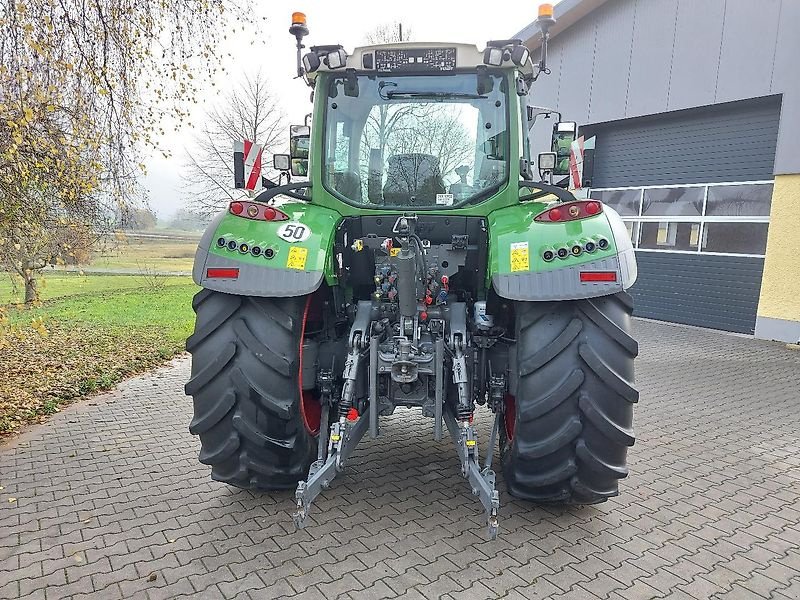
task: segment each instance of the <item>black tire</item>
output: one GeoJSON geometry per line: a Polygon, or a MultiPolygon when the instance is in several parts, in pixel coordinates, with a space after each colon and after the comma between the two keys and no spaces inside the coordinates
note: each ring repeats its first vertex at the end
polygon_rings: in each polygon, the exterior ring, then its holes
{"type": "Polygon", "coordinates": [[[618,494],[618,480],[627,476],[626,456],[628,447],[634,445],[633,406],[639,399],[634,384],[634,359],[638,353],[638,343],[630,336],[632,299],[626,292],[614,295],[586,300],[539,303],[533,302],[516,302],[516,365],[518,376],[515,396],[509,396],[506,403],[507,419],[501,435],[502,464],[509,493],[516,497],[543,503],[594,504],[618,494]]]}
{"type": "Polygon", "coordinates": [[[185,387],[186,394],[193,397],[194,415],[188,430],[201,439],[200,462],[211,466],[211,478],[240,488],[272,490],[292,488],[307,475],[308,468],[316,456],[316,437],[306,429],[301,410],[300,387],[298,383],[299,355],[306,298],[265,298],[236,296],[203,289],[193,298],[193,308],[196,314],[195,332],[187,340],[186,348],[192,355],[191,378],[185,387]]]}

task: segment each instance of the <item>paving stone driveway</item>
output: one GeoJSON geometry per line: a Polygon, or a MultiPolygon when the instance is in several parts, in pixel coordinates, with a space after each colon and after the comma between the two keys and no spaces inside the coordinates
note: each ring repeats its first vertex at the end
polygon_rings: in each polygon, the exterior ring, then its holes
{"type": "MultiPolygon", "coordinates": [[[[631,476],[621,484],[621,496],[595,508],[536,508],[502,494],[501,535],[495,542],[485,541],[482,511],[460,476],[452,445],[432,442],[429,421],[401,409],[385,423],[383,439],[364,442],[346,471],[314,506],[307,529],[295,533],[291,521],[292,493],[258,494],[232,489],[209,480],[207,468],[197,463],[198,441],[186,432],[192,406],[181,390],[190,368],[185,357],[148,376],[128,381],[117,390],[68,409],[1,448],[0,452],[0,598],[173,598],[183,595],[205,598],[495,598],[760,598],[800,598],[800,353],[780,345],[649,322],[636,322],[636,332],[642,346],[637,375],[642,393],[636,416],[638,440],[630,455],[631,476]]],[[[482,413],[484,443],[489,419],[482,413]]]]}

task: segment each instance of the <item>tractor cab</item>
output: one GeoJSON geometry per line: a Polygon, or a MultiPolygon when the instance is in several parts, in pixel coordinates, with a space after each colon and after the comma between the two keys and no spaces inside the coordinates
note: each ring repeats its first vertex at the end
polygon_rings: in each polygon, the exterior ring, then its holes
{"type": "MultiPolygon", "coordinates": [[[[303,39],[308,33],[304,13],[293,13],[290,31],[297,39],[297,72],[314,91],[313,137],[307,125],[290,127],[290,156],[276,156],[275,165],[289,166],[291,175],[305,177],[324,189],[327,198],[361,209],[438,210],[472,206],[493,197],[516,180],[533,177],[527,134],[533,116],[526,105],[529,87],[546,68],[546,43],[538,61],[533,61],[529,49],[516,39],[489,41],[482,52],[475,45],[450,43],[395,43],[356,48],[350,55],[341,45],[312,46],[303,56],[303,39]]],[[[538,21],[545,36],[553,21],[550,5],[543,5],[538,21]]]]}

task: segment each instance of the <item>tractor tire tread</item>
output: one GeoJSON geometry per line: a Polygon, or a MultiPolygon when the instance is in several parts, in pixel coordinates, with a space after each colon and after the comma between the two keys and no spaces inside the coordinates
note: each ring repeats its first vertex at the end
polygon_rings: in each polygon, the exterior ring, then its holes
{"type": "Polygon", "coordinates": [[[306,298],[278,298],[242,297],[202,289],[195,297],[193,305],[197,314],[195,332],[187,341],[187,348],[192,355],[192,374],[185,391],[193,397],[194,415],[189,427],[190,432],[201,437],[200,462],[211,466],[211,479],[246,489],[276,490],[293,488],[305,477],[316,454],[317,439],[304,426],[300,405],[301,399],[298,378],[301,326],[306,298]]]}
{"type": "Polygon", "coordinates": [[[198,435],[207,431],[221,420],[229,412],[236,402],[236,394],[230,391],[220,396],[217,402],[211,404],[207,411],[202,414],[195,414],[189,426],[190,433],[194,435],[198,435]]]}
{"type": "Polygon", "coordinates": [[[633,407],[640,397],[634,385],[633,362],[638,352],[638,344],[631,335],[632,301],[627,293],[591,299],[545,303],[515,302],[516,322],[515,333],[517,374],[512,386],[515,410],[512,429],[501,428],[501,462],[509,494],[538,503],[595,504],[618,494],[618,481],[628,475],[626,460],[627,448],[634,444],[633,407]]]}
{"type": "Polygon", "coordinates": [[[557,387],[545,395],[519,407],[519,417],[521,421],[526,422],[532,421],[551,411],[560,405],[574,394],[579,389],[584,380],[584,375],[583,371],[579,369],[575,369],[557,385],[557,387]]]}
{"type": "Polygon", "coordinates": [[[520,361],[518,367],[520,375],[527,375],[533,372],[549,362],[559,354],[564,351],[579,334],[583,326],[581,320],[576,318],[572,320],[557,338],[533,355],[520,361]]]}
{"type": "Polygon", "coordinates": [[[525,459],[534,459],[543,457],[556,451],[575,440],[582,430],[582,425],[579,417],[575,415],[567,421],[549,436],[539,441],[532,443],[522,440],[520,441],[518,451],[521,457],[525,459]]]}

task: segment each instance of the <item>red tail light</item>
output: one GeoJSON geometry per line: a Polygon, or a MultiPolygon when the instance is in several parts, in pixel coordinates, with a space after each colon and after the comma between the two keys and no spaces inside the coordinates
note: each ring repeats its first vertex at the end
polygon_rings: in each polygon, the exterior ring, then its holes
{"type": "Polygon", "coordinates": [[[560,204],[549,208],[535,217],[534,220],[538,222],[564,222],[577,220],[594,216],[602,212],[602,203],[595,200],[581,200],[560,204]]]}
{"type": "Polygon", "coordinates": [[[580,271],[580,282],[613,282],[617,281],[617,273],[614,271],[580,271]]]}
{"type": "Polygon", "coordinates": [[[284,221],[289,219],[288,215],[277,209],[257,202],[241,201],[230,202],[229,209],[230,213],[240,217],[253,220],[274,221],[284,221]]]}

